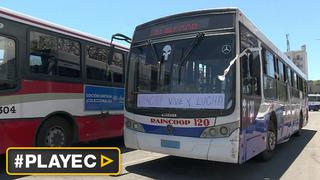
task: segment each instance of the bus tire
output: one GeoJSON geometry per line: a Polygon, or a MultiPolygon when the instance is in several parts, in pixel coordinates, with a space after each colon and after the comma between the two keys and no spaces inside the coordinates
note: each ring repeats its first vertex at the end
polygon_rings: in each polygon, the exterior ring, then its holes
{"type": "Polygon", "coordinates": [[[274,153],[276,146],[277,141],[276,128],[274,124],[275,122],[271,119],[269,123],[267,135],[267,149],[263,151],[263,152],[258,155],[258,160],[263,161],[267,161],[271,159],[274,153]]]}
{"type": "Polygon", "coordinates": [[[72,142],[72,131],[71,124],[63,118],[59,116],[53,116],[46,120],[41,126],[38,132],[36,140],[36,146],[45,147],[56,147],[71,146],[72,142]]]}
{"type": "Polygon", "coordinates": [[[298,132],[297,130],[294,134],[294,136],[300,136],[302,132],[303,120],[303,116],[301,111],[299,119],[299,127],[298,132]]]}

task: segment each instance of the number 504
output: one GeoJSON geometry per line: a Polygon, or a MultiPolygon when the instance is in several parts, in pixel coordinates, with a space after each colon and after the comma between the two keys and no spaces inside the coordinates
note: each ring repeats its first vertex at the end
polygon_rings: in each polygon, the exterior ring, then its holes
{"type": "Polygon", "coordinates": [[[10,106],[12,107],[8,106],[0,106],[0,114],[3,114],[16,113],[16,111],[15,106],[10,106]]]}

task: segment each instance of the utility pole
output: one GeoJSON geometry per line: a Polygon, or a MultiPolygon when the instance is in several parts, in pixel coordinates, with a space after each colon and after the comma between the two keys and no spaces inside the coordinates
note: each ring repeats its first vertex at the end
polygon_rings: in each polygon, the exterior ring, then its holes
{"type": "Polygon", "coordinates": [[[290,45],[289,38],[289,34],[286,34],[287,48],[287,52],[291,51],[290,50],[290,45]]]}

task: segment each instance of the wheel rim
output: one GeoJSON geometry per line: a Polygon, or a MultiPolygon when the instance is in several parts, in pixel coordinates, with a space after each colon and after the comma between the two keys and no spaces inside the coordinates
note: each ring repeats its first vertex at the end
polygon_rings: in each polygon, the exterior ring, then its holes
{"type": "Polygon", "coordinates": [[[55,147],[57,147],[65,145],[65,139],[66,139],[64,131],[61,127],[52,127],[47,134],[45,141],[46,146],[55,147]]]}
{"type": "Polygon", "coordinates": [[[268,140],[269,150],[271,151],[275,149],[276,143],[276,136],[274,132],[272,131],[268,131],[268,140]]]}

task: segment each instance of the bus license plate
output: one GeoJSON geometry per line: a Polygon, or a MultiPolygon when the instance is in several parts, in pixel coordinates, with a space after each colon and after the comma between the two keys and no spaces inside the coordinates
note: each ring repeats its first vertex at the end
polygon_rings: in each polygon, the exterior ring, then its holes
{"type": "Polygon", "coordinates": [[[180,142],[179,141],[165,140],[161,140],[161,147],[169,148],[180,149],[180,142]]]}

